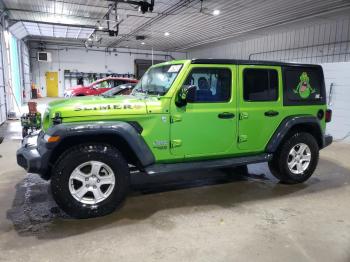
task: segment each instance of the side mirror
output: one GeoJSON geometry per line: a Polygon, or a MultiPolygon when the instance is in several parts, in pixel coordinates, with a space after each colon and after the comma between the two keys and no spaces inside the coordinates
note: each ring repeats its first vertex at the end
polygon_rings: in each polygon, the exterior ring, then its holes
{"type": "Polygon", "coordinates": [[[191,102],[190,103],[195,101],[196,90],[196,86],[192,85],[188,86],[183,86],[180,90],[177,96],[176,104],[178,107],[182,107],[187,105],[188,102],[191,102]]]}

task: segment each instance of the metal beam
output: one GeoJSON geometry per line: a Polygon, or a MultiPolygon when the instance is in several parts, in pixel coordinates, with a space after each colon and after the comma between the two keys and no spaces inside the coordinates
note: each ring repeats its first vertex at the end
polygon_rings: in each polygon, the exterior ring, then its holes
{"type": "MultiPolygon", "coordinates": [[[[98,5],[82,3],[71,2],[60,0],[47,0],[45,1],[60,3],[69,5],[73,5],[87,7],[102,8],[109,9],[109,6],[102,5],[98,5]]],[[[120,7],[122,8],[117,8],[119,9],[129,11],[137,11],[135,12],[139,11],[134,9],[135,8],[128,8],[120,7]]],[[[105,1],[106,3],[109,2],[115,2],[113,1],[105,1]]],[[[1,3],[2,0],[0,0],[1,3]]],[[[120,3],[122,3],[121,1],[120,3]]],[[[152,13],[154,13],[153,11],[152,13]]]]}
{"type": "Polygon", "coordinates": [[[93,26],[82,25],[74,24],[57,23],[53,22],[45,22],[29,20],[13,19],[9,20],[12,22],[25,22],[39,24],[45,24],[50,25],[63,26],[79,28],[92,29],[94,29],[96,31],[106,32],[106,30],[101,30],[97,29],[93,26]]]}
{"type": "MultiPolygon", "coordinates": [[[[38,23],[35,24],[37,25],[40,35],[41,37],[42,35],[42,33],[40,27],[38,23]]],[[[29,34],[28,33],[28,35],[29,35],[29,34]]]]}

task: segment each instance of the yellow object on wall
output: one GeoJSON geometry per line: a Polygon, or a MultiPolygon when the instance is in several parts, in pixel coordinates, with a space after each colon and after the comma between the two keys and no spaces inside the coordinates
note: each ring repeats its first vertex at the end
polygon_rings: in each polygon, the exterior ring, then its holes
{"type": "Polygon", "coordinates": [[[46,83],[47,93],[47,97],[58,97],[58,72],[46,72],[46,83]]]}

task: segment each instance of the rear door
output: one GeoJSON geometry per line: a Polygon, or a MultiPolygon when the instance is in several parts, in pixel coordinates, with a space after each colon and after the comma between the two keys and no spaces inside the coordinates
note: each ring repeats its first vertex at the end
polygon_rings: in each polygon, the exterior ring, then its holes
{"type": "Polygon", "coordinates": [[[282,94],[282,76],[281,67],[275,66],[241,65],[238,70],[239,78],[239,124],[238,147],[241,151],[246,151],[250,153],[264,151],[266,145],[273,134],[279,125],[283,117],[283,112],[281,112],[283,103],[282,94]]]}

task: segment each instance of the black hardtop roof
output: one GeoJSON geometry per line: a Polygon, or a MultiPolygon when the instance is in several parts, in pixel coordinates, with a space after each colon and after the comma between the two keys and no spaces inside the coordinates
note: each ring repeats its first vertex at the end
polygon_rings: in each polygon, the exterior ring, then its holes
{"type": "Polygon", "coordinates": [[[305,64],[291,63],[275,61],[271,61],[253,60],[249,60],[229,59],[213,59],[209,58],[207,59],[192,59],[191,62],[193,64],[225,64],[246,65],[261,65],[278,66],[299,67],[310,67],[321,68],[321,66],[316,64],[305,64]]]}

